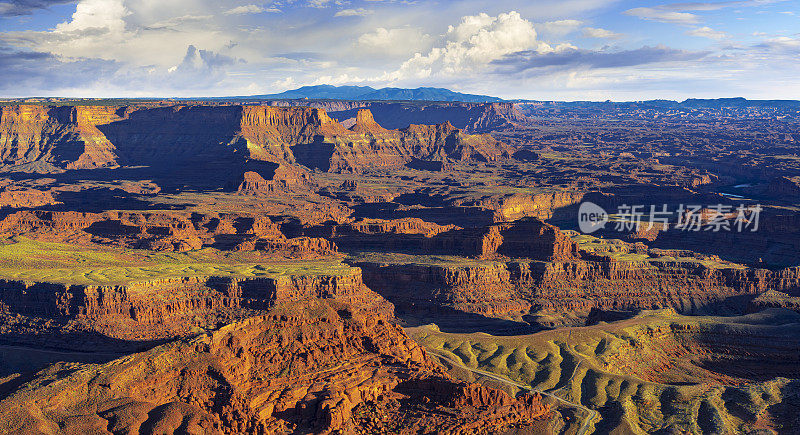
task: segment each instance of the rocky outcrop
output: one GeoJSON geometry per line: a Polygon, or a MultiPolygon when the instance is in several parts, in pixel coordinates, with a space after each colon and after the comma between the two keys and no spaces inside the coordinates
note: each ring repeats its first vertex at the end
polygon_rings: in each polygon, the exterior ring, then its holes
{"type": "Polygon", "coordinates": [[[498,262],[487,264],[462,265],[384,264],[364,262],[354,263],[363,268],[366,282],[404,311],[410,309],[439,311],[449,307],[464,312],[491,316],[524,315],[531,311],[543,310],[558,314],[587,315],[592,308],[607,310],[635,310],[669,307],[683,313],[710,313],[727,314],[745,311],[749,300],[770,289],[780,289],[790,292],[800,292],[800,271],[793,269],[777,272],[763,270],[711,269],[697,264],[683,263],[615,262],[574,261],[559,263],[498,262]]]}
{"type": "Polygon", "coordinates": [[[355,123],[350,129],[354,132],[362,134],[384,135],[390,131],[382,127],[375,121],[372,112],[367,109],[362,109],[358,111],[355,123]]]}
{"type": "Polygon", "coordinates": [[[314,233],[326,238],[334,238],[358,235],[381,235],[385,236],[394,234],[415,235],[422,235],[428,237],[432,237],[458,228],[453,225],[440,225],[417,218],[401,218],[388,220],[382,219],[361,219],[348,223],[338,224],[334,222],[330,222],[324,225],[312,228],[308,231],[314,233]]]}
{"type": "Polygon", "coordinates": [[[322,145],[312,146],[296,146],[292,149],[299,163],[330,172],[357,172],[369,168],[387,168],[396,167],[415,162],[484,162],[497,161],[508,156],[508,150],[506,146],[489,135],[469,135],[447,123],[436,125],[413,125],[400,130],[385,130],[373,120],[370,112],[362,109],[351,134],[326,137],[322,145]]]}
{"type": "Polygon", "coordinates": [[[479,257],[486,258],[492,258],[499,255],[514,258],[525,258],[544,261],[562,262],[577,258],[578,250],[578,245],[556,227],[534,218],[525,218],[512,223],[497,224],[488,227],[488,231],[483,235],[482,251],[479,257]]]}
{"type": "Polygon", "coordinates": [[[336,252],[336,246],[327,240],[304,237],[290,240],[282,234],[278,225],[266,216],[256,215],[184,213],[178,212],[110,212],[100,213],[24,211],[14,213],[0,220],[0,234],[11,236],[23,235],[49,240],[95,243],[131,248],[181,252],[209,246],[225,250],[262,250],[281,255],[298,258],[311,258],[327,256],[336,252]]]}
{"type": "Polygon", "coordinates": [[[526,427],[549,412],[537,394],[514,398],[490,388],[455,381],[433,364],[423,349],[381,316],[368,316],[341,305],[318,303],[301,308],[292,306],[228,325],[217,331],[170,343],[102,365],[85,365],[69,371],[44,371],[23,386],[7,394],[0,403],[0,431],[23,433],[50,431],[74,433],[140,433],[181,431],[191,433],[359,433],[381,431],[377,426],[403,422],[403,429],[418,432],[443,431],[448,433],[501,432],[510,428],[526,427]]]}
{"type": "Polygon", "coordinates": [[[0,209],[8,207],[13,208],[34,208],[49,205],[53,205],[58,203],[53,197],[51,192],[45,190],[22,188],[17,188],[11,186],[7,187],[0,187],[0,209]]]}
{"type": "Polygon", "coordinates": [[[258,196],[267,194],[280,193],[296,193],[309,192],[312,185],[311,176],[305,171],[299,167],[284,164],[280,164],[271,171],[266,171],[262,170],[261,173],[254,171],[244,172],[242,181],[237,188],[237,192],[241,194],[258,196]],[[268,179],[264,179],[265,175],[268,179]]]}
{"type": "Polygon", "coordinates": [[[363,234],[422,234],[429,237],[449,231],[456,228],[452,225],[443,226],[417,218],[401,218],[403,219],[385,220],[376,219],[372,220],[366,219],[354,222],[346,225],[349,230],[363,234]]]}
{"type": "Polygon", "coordinates": [[[329,117],[324,110],[302,107],[282,108],[259,106],[242,106],[240,132],[247,144],[248,153],[253,159],[295,163],[295,156],[290,147],[297,144],[311,144],[316,142],[319,138],[347,134],[347,130],[337,122],[329,117]]]}
{"type": "Polygon", "coordinates": [[[484,162],[495,161],[508,156],[508,149],[501,143],[488,135],[467,135],[448,122],[437,125],[413,125],[401,130],[404,147],[413,151],[415,157],[424,160],[445,161],[449,160],[462,161],[480,161],[484,162]]]}
{"type": "MultiPolygon", "coordinates": [[[[628,240],[647,240],[649,246],[668,249],[677,247],[709,255],[715,255],[730,261],[759,267],[780,268],[800,265],[800,258],[797,254],[800,247],[800,215],[781,210],[768,209],[761,213],[758,219],[757,231],[752,231],[756,226],[744,227],[741,233],[735,224],[737,214],[735,205],[733,211],[727,214],[732,231],[681,231],[674,228],[674,224],[665,231],[659,222],[651,228],[643,224],[630,233],[606,232],[605,237],[618,237],[628,240]]],[[[702,211],[698,219],[705,224],[716,214],[702,211]]]]}
{"type": "Polygon", "coordinates": [[[309,235],[329,238],[341,246],[357,249],[374,249],[426,254],[439,254],[486,259],[505,258],[523,258],[544,261],[566,261],[577,258],[578,249],[576,244],[556,227],[534,218],[527,218],[514,222],[496,224],[480,228],[470,228],[464,229],[451,225],[444,226],[424,221],[417,218],[407,218],[392,220],[363,220],[345,224],[330,224],[309,229],[309,235]]]}

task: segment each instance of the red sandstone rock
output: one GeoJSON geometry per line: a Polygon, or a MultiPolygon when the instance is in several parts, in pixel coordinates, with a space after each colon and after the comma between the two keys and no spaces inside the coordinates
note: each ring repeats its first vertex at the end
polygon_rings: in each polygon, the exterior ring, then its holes
{"type": "Polygon", "coordinates": [[[94,213],[25,211],[13,213],[0,221],[0,234],[13,235],[25,235],[58,241],[67,240],[90,242],[135,248],[179,252],[198,249],[204,246],[214,246],[221,249],[251,250],[258,249],[292,257],[319,257],[336,253],[336,245],[328,241],[308,238],[288,239],[281,233],[280,228],[267,217],[229,214],[210,215],[192,214],[177,212],[116,212],[94,213]]]}
{"type": "Polygon", "coordinates": [[[373,118],[372,112],[367,109],[362,109],[358,111],[355,123],[350,129],[354,132],[362,134],[383,135],[390,133],[390,131],[380,126],[373,118]]]}
{"type": "Polygon", "coordinates": [[[345,306],[320,303],[299,308],[294,305],[223,327],[216,332],[170,343],[99,366],[80,366],[69,372],[44,371],[0,401],[0,431],[23,433],[49,431],[84,433],[94,430],[135,433],[182,431],[192,433],[349,433],[369,431],[375,420],[362,418],[371,410],[378,410],[384,418],[403,419],[417,431],[442,430],[449,433],[467,433],[476,430],[501,431],[513,427],[524,427],[549,412],[537,394],[515,398],[490,388],[454,381],[433,364],[421,347],[382,317],[366,316],[345,306]]]}

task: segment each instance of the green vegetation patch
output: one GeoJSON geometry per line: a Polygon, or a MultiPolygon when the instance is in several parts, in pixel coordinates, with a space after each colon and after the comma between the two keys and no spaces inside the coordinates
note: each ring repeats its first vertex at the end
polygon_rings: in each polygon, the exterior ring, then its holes
{"type": "Polygon", "coordinates": [[[278,279],[282,277],[307,275],[316,276],[340,276],[353,274],[355,269],[336,260],[279,260],[263,257],[259,252],[225,252],[210,248],[180,253],[98,247],[91,247],[39,241],[21,237],[0,241],[0,279],[88,285],[121,285],[137,281],[167,278],[202,276],[237,277],[246,278],[261,277],[278,279]]]}

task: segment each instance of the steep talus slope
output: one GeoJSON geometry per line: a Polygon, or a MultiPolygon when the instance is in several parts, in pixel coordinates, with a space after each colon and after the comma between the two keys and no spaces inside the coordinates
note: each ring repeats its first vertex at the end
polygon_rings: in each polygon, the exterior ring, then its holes
{"type": "Polygon", "coordinates": [[[489,433],[526,425],[548,413],[537,394],[514,398],[501,391],[455,381],[433,364],[425,352],[398,327],[377,316],[368,316],[340,304],[314,303],[302,307],[288,305],[192,339],[180,340],[101,365],[74,365],[46,370],[0,400],[0,430],[7,433],[174,433],[366,433],[395,428],[403,432],[489,433]]]}

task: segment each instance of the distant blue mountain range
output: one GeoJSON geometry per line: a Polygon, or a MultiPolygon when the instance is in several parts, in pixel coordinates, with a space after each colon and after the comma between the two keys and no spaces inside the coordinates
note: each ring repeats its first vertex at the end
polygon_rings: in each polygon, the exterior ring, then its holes
{"type": "Polygon", "coordinates": [[[320,85],[318,86],[306,86],[276,94],[258,95],[249,96],[244,98],[271,99],[328,99],[366,101],[449,101],[476,102],[500,102],[505,100],[496,97],[459,93],[443,88],[422,87],[414,89],[394,88],[385,88],[377,89],[367,86],[342,86],[320,85]]]}

